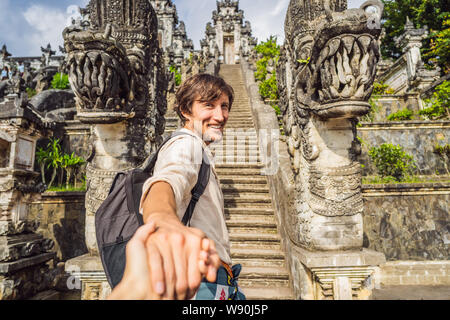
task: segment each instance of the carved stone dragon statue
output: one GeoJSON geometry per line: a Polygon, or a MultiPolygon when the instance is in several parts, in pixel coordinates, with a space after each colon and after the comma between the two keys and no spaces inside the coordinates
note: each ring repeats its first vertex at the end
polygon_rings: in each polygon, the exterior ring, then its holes
{"type": "Polygon", "coordinates": [[[371,111],[368,100],[372,92],[377,63],[380,55],[378,38],[381,32],[380,21],[383,5],[379,0],[365,2],[360,9],[347,9],[347,0],[290,0],[285,25],[286,36],[277,72],[280,91],[280,108],[283,114],[289,152],[296,177],[296,214],[284,217],[287,226],[292,226],[289,235],[293,242],[308,249],[323,250],[336,250],[362,248],[362,218],[363,206],[360,165],[356,160],[361,148],[356,136],[357,118],[371,111]]]}
{"type": "Polygon", "coordinates": [[[165,127],[164,115],[167,108],[166,100],[167,78],[162,56],[158,45],[156,15],[149,0],[91,0],[85,11],[89,15],[90,23],[88,28],[74,25],[65,29],[63,33],[71,86],[76,96],[78,120],[91,125],[91,144],[92,150],[87,169],[88,188],[86,198],[86,240],[90,253],[97,253],[94,225],[94,215],[101,202],[106,198],[112,179],[117,172],[141,165],[159,143],[165,127]]]}

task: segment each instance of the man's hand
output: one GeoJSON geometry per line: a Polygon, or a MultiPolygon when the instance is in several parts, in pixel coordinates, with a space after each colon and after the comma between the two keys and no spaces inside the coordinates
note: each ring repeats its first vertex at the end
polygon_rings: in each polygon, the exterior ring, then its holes
{"type": "Polygon", "coordinates": [[[193,297],[198,289],[203,277],[213,283],[216,279],[217,270],[220,266],[220,259],[216,251],[215,245],[213,241],[206,238],[205,234],[201,230],[184,226],[175,215],[161,214],[153,213],[147,223],[155,223],[157,230],[146,240],[146,245],[151,273],[151,278],[154,292],[164,299],[189,299],[193,297]]]}

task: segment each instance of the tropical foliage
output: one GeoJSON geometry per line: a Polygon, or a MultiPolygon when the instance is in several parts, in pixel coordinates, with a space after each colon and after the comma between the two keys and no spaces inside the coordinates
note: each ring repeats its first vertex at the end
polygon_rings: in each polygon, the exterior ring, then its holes
{"type": "Polygon", "coordinates": [[[447,174],[450,175],[449,169],[450,151],[450,145],[448,144],[442,146],[438,144],[436,144],[434,148],[433,153],[437,154],[443,163],[447,174]]]}
{"type": "Polygon", "coordinates": [[[47,189],[51,189],[57,176],[58,169],[65,171],[66,177],[65,188],[69,189],[70,181],[73,177],[75,189],[77,186],[77,179],[75,175],[81,166],[86,163],[84,159],[73,154],[63,154],[59,139],[53,137],[47,145],[46,149],[40,147],[36,153],[36,160],[40,167],[42,183],[47,185],[47,189]],[[50,174],[50,180],[48,185],[46,181],[47,172],[50,174]]]}
{"type": "Polygon", "coordinates": [[[403,109],[389,115],[387,118],[388,121],[403,121],[412,120],[413,115],[414,113],[410,110],[406,108],[403,109]]]}
{"type": "Polygon", "coordinates": [[[442,30],[432,32],[430,35],[430,48],[424,51],[424,58],[431,62],[439,64],[443,68],[445,73],[450,72],[450,15],[447,15],[443,22],[443,26],[442,30]]]}
{"type": "Polygon", "coordinates": [[[416,169],[414,162],[413,157],[405,152],[402,147],[398,145],[394,145],[385,143],[378,147],[372,147],[369,151],[369,155],[371,159],[376,167],[378,172],[381,177],[389,179],[394,179],[397,181],[401,181],[413,173],[413,169],[416,169]]]}
{"type": "Polygon", "coordinates": [[[173,65],[169,67],[169,71],[174,74],[175,81],[175,85],[178,86],[181,84],[182,78],[181,73],[178,68],[174,65],[173,65]]]}
{"type": "Polygon", "coordinates": [[[69,89],[70,87],[69,78],[68,80],[68,75],[63,73],[56,73],[54,77],[53,78],[51,85],[52,89],[61,89],[59,90],[69,89]]]}
{"type": "Polygon", "coordinates": [[[427,107],[419,111],[419,114],[426,118],[426,119],[433,120],[445,118],[450,118],[450,81],[444,81],[441,85],[437,86],[432,98],[424,101],[424,102],[427,107]]]}
{"type": "Polygon", "coordinates": [[[429,53],[429,55],[425,55],[425,62],[429,63],[434,60],[444,69],[449,63],[449,56],[448,45],[449,41],[448,22],[446,22],[450,13],[450,6],[448,0],[381,0],[384,4],[383,23],[383,27],[386,33],[382,40],[381,47],[382,53],[384,58],[397,58],[402,54],[401,49],[396,46],[394,38],[400,36],[403,32],[407,17],[408,17],[416,28],[428,27],[430,31],[430,36],[424,42],[422,53],[429,53]]]}
{"type": "Polygon", "coordinates": [[[390,85],[385,84],[382,82],[374,82],[373,87],[374,85],[373,93],[372,91],[372,96],[383,95],[387,95],[394,94],[394,90],[393,89],[388,86],[390,85]]]}
{"type": "Polygon", "coordinates": [[[280,47],[277,43],[277,38],[274,36],[270,36],[265,42],[261,42],[255,49],[257,53],[260,58],[256,63],[256,67],[255,78],[259,83],[259,93],[263,99],[274,100],[278,100],[278,91],[276,73],[276,67],[279,59],[280,53],[280,47]]]}

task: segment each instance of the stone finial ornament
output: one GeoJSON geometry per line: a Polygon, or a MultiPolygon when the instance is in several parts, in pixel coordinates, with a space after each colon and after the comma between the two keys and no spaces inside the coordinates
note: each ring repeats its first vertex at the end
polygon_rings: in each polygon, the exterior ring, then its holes
{"type": "Polygon", "coordinates": [[[368,1],[359,9],[347,9],[347,0],[291,0],[287,13],[285,24],[286,39],[278,66],[278,84],[280,91],[280,108],[283,112],[288,145],[293,167],[296,173],[297,199],[297,216],[290,218],[288,225],[292,225],[291,238],[299,245],[309,249],[332,250],[359,248],[362,244],[362,221],[363,203],[361,189],[361,175],[360,164],[356,161],[356,156],[360,151],[360,145],[356,136],[356,118],[370,112],[368,100],[372,92],[377,63],[380,57],[378,39],[381,32],[380,19],[384,5],[378,0],[368,1]]]}
{"type": "Polygon", "coordinates": [[[5,44],[2,47],[1,51],[0,49],[0,55],[3,59],[4,60],[11,56],[12,56],[12,54],[8,52],[7,47],[5,44]]]}
{"type": "Polygon", "coordinates": [[[156,17],[149,0],[119,1],[97,0],[89,3],[90,28],[85,31],[74,28],[68,28],[64,31],[65,47],[68,54],[68,63],[70,70],[70,81],[77,97],[79,109],[79,117],[82,121],[94,123],[112,123],[133,117],[144,116],[148,110],[148,105],[150,101],[150,92],[154,89],[158,89],[154,80],[153,67],[155,67],[159,56],[156,31],[157,27],[156,17]]]}
{"type": "MultiPolygon", "coordinates": [[[[378,29],[372,20],[377,19],[376,13],[368,13],[361,9],[353,9],[344,11],[347,6],[346,1],[338,0],[322,0],[318,1],[291,1],[289,6],[285,24],[286,36],[286,50],[290,56],[295,75],[294,84],[296,91],[295,97],[299,108],[313,112],[323,118],[329,118],[359,116],[367,113],[370,107],[367,102],[372,92],[372,85],[376,70],[376,65],[380,56],[377,39],[381,31],[378,23],[378,29]],[[353,101],[350,105],[347,101],[353,101]]],[[[365,6],[377,6],[381,12],[383,4],[371,1],[365,6]]]]}

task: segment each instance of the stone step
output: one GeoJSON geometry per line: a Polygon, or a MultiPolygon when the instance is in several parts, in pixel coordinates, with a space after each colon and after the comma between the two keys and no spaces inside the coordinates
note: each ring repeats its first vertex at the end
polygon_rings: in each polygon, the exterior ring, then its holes
{"type": "Polygon", "coordinates": [[[232,137],[231,138],[225,139],[220,142],[210,146],[209,148],[210,150],[219,151],[232,151],[241,150],[239,151],[246,150],[258,150],[259,148],[259,140],[257,139],[240,139],[242,138],[237,139],[232,137]]]}
{"type": "Polygon", "coordinates": [[[256,208],[267,207],[271,207],[272,205],[270,196],[268,195],[253,194],[250,196],[247,194],[237,193],[235,194],[224,194],[224,203],[226,208],[235,207],[233,208],[240,207],[251,207],[256,208]]]}
{"type": "Polygon", "coordinates": [[[225,201],[224,206],[226,209],[231,208],[249,208],[258,209],[262,208],[266,209],[268,208],[272,208],[272,204],[269,202],[263,202],[265,203],[257,202],[253,202],[237,201],[233,201],[229,200],[231,201],[225,201]]]}
{"type": "Polygon", "coordinates": [[[252,175],[262,176],[262,172],[264,171],[264,167],[259,163],[247,164],[234,164],[220,163],[222,164],[217,164],[215,165],[216,173],[220,175],[228,176],[233,175],[235,176],[252,175]]]}
{"type": "Polygon", "coordinates": [[[235,241],[231,242],[231,250],[249,250],[260,249],[276,251],[282,253],[280,242],[245,242],[239,241],[241,242],[233,242],[235,241]]]}
{"type": "Polygon", "coordinates": [[[262,234],[278,234],[278,231],[275,226],[271,226],[271,225],[259,227],[260,226],[255,226],[243,225],[239,223],[237,224],[230,223],[232,224],[227,224],[229,233],[232,234],[236,233],[239,234],[245,233],[254,235],[259,233],[262,234]]]}
{"type": "Polygon", "coordinates": [[[271,290],[274,288],[284,287],[289,288],[290,284],[289,280],[287,279],[274,279],[266,278],[264,279],[241,279],[239,280],[239,284],[241,287],[243,291],[245,287],[246,288],[251,288],[255,287],[264,288],[271,290]]]}
{"type": "Polygon", "coordinates": [[[247,160],[246,162],[252,161],[252,164],[258,164],[260,163],[259,158],[263,157],[262,156],[254,150],[243,150],[237,151],[229,150],[225,150],[225,152],[219,152],[215,153],[211,152],[216,161],[214,161],[214,162],[216,166],[229,163],[228,164],[232,165],[237,160],[241,161],[245,159],[247,160]],[[232,161],[234,162],[225,162],[228,160],[232,161]]]}
{"type": "Polygon", "coordinates": [[[268,215],[248,214],[244,214],[240,213],[242,214],[236,214],[230,215],[229,219],[227,219],[227,224],[229,223],[233,223],[234,225],[241,224],[245,226],[250,226],[254,227],[258,226],[265,227],[275,227],[276,229],[276,224],[275,217],[272,215],[268,215]]]}
{"type": "Polygon", "coordinates": [[[214,161],[216,165],[224,163],[227,164],[254,164],[259,162],[260,158],[259,156],[220,156],[220,155],[214,157],[214,161]]]}
{"type": "Polygon", "coordinates": [[[224,194],[232,194],[246,192],[253,192],[259,194],[269,194],[269,190],[267,186],[261,186],[249,184],[221,184],[222,190],[224,194]]]}
{"type": "Polygon", "coordinates": [[[248,287],[244,285],[243,287],[239,281],[239,284],[246,297],[247,300],[294,300],[292,289],[288,286],[271,288],[269,291],[266,287],[258,287],[252,286],[248,287]]]}
{"type": "Polygon", "coordinates": [[[264,167],[261,163],[257,163],[259,164],[245,165],[235,165],[223,164],[216,166],[216,168],[227,169],[243,169],[241,170],[250,169],[260,169],[264,167]]]}
{"type": "Polygon", "coordinates": [[[254,267],[267,267],[278,268],[282,269],[282,268],[286,269],[285,259],[276,259],[278,258],[272,259],[268,258],[260,259],[250,258],[252,259],[244,258],[240,258],[238,259],[233,259],[233,264],[241,264],[243,268],[254,267]]]}
{"type": "Polygon", "coordinates": [[[270,279],[289,280],[289,276],[287,272],[284,268],[278,268],[263,266],[257,267],[253,266],[251,267],[247,267],[243,268],[240,274],[239,279],[266,279],[266,278],[270,279]]]}
{"type": "Polygon", "coordinates": [[[237,185],[242,184],[250,184],[263,185],[267,185],[267,179],[266,177],[258,176],[253,177],[231,176],[222,176],[224,177],[220,177],[220,182],[222,185],[235,184],[237,185]]]}
{"type": "Polygon", "coordinates": [[[225,214],[228,215],[248,215],[252,214],[261,215],[274,215],[274,210],[271,208],[225,208],[225,214]]]}
{"type": "Polygon", "coordinates": [[[258,138],[256,134],[257,133],[249,132],[246,130],[228,130],[231,131],[223,135],[223,139],[221,143],[221,144],[225,144],[227,142],[245,141],[258,142],[258,138]]]}
{"type": "Polygon", "coordinates": [[[275,220],[274,217],[272,217],[262,220],[253,220],[249,218],[247,220],[244,215],[242,219],[238,218],[233,218],[233,216],[230,216],[230,217],[226,222],[227,227],[232,228],[240,228],[244,230],[248,228],[269,229],[273,229],[274,232],[277,232],[277,225],[275,220]]]}
{"type": "Polygon", "coordinates": [[[234,234],[230,234],[230,241],[233,242],[239,241],[246,242],[280,242],[281,240],[278,234],[259,234],[239,233],[232,233],[234,234]]]}
{"type": "Polygon", "coordinates": [[[242,122],[253,123],[253,120],[251,116],[242,116],[238,117],[236,116],[230,115],[227,123],[227,127],[230,123],[237,122],[242,122]]]}
{"type": "Polygon", "coordinates": [[[228,129],[231,125],[241,124],[244,125],[248,125],[248,128],[254,128],[254,123],[252,119],[233,119],[231,116],[228,121],[226,125],[228,129]]]}
{"type": "Polygon", "coordinates": [[[254,142],[246,140],[242,140],[236,141],[228,140],[222,144],[213,146],[209,148],[211,153],[221,155],[243,155],[247,154],[255,156],[260,154],[259,146],[257,142],[254,142]]]}
{"type": "Polygon", "coordinates": [[[239,193],[231,195],[224,195],[224,200],[227,201],[227,200],[231,201],[233,200],[248,203],[271,203],[272,200],[269,194],[265,195],[255,194],[251,192],[239,192],[239,193]]]}
{"type": "MultiPolygon", "coordinates": [[[[253,179],[253,178],[257,179],[262,177],[266,178],[267,177],[262,174],[263,172],[263,168],[252,168],[248,169],[236,168],[224,168],[224,169],[216,167],[216,172],[218,175],[220,179],[225,178],[245,177],[247,179],[253,179]]],[[[239,166],[241,164],[232,164],[235,166],[239,166]]],[[[226,165],[224,164],[217,164],[220,165],[226,165]]],[[[252,164],[248,164],[249,166],[252,164]]]]}
{"type": "Polygon", "coordinates": [[[250,258],[263,259],[267,258],[272,259],[283,259],[284,261],[284,255],[280,250],[276,250],[260,248],[231,248],[231,255],[233,260],[238,259],[248,259],[250,258]]]}

